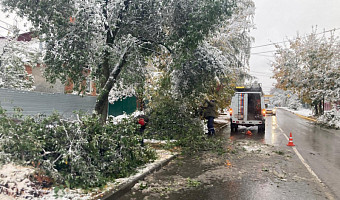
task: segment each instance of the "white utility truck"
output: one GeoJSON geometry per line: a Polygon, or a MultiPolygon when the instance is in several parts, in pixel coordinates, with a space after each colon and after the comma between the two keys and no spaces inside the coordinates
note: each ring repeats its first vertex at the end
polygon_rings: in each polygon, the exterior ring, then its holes
{"type": "Polygon", "coordinates": [[[232,99],[230,109],[229,111],[230,113],[231,131],[237,132],[239,126],[247,126],[245,127],[254,126],[258,126],[258,132],[265,133],[265,115],[266,113],[262,88],[261,84],[257,83],[249,87],[236,87],[235,93],[232,99]]]}

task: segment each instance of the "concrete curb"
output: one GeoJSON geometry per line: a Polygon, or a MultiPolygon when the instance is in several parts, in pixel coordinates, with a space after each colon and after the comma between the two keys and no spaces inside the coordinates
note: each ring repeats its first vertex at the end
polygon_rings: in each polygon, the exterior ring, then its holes
{"type": "Polygon", "coordinates": [[[293,113],[301,118],[315,122],[317,122],[317,120],[312,118],[308,117],[295,113],[293,113]]]}
{"type": "Polygon", "coordinates": [[[159,150],[157,154],[166,154],[168,155],[163,158],[157,159],[157,160],[144,166],[144,168],[140,169],[137,174],[136,174],[125,179],[117,184],[113,184],[107,187],[106,191],[105,191],[99,194],[98,194],[91,199],[96,200],[111,200],[116,199],[120,197],[130,190],[136,183],[144,178],[148,175],[160,169],[164,166],[168,164],[168,163],[179,155],[179,153],[174,153],[167,151],[163,150],[159,150]]]}
{"type": "MultiPolygon", "coordinates": [[[[158,159],[155,161],[144,166],[144,168],[140,169],[138,173],[134,175],[127,178],[123,178],[121,182],[120,179],[115,180],[120,183],[116,184],[112,183],[113,184],[108,185],[107,189],[99,194],[96,195],[91,198],[94,200],[113,200],[118,198],[122,196],[132,188],[139,181],[143,179],[148,175],[160,169],[164,166],[168,164],[171,160],[175,159],[179,154],[180,153],[165,151],[167,150],[156,150],[160,156],[160,154],[165,154],[169,154],[163,158],[158,159]]],[[[219,124],[223,124],[223,126],[219,127],[218,131],[227,126],[228,126],[229,122],[228,121],[219,124]]],[[[148,143],[163,143],[160,141],[145,141],[148,143]]]]}
{"type": "Polygon", "coordinates": [[[228,123],[227,123],[222,126],[216,129],[216,133],[217,132],[221,130],[230,124],[228,123]]]}
{"type": "Polygon", "coordinates": [[[218,131],[224,128],[230,124],[230,118],[226,118],[225,116],[228,116],[225,114],[220,114],[219,117],[215,118],[214,120],[214,124],[223,125],[218,128],[216,128],[216,131],[218,131]],[[222,117],[223,115],[224,117],[222,117]]]}
{"type": "Polygon", "coordinates": [[[295,113],[291,111],[284,108],[278,108],[289,112],[290,112],[300,117],[301,118],[315,122],[317,122],[317,120],[310,117],[309,117],[302,115],[301,115],[297,113],[295,113]]]}

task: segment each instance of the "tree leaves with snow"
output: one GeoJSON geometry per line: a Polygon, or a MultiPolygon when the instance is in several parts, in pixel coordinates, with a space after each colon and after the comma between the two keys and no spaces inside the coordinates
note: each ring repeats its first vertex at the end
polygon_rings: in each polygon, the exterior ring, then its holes
{"type": "Polygon", "coordinates": [[[340,40],[333,33],[328,37],[324,34],[320,36],[314,31],[313,33],[304,37],[298,37],[295,39],[290,41],[289,47],[285,46],[277,46],[277,51],[274,64],[273,62],[274,72],[274,77],[278,82],[277,87],[284,89],[290,89],[300,96],[301,99],[313,105],[321,104],[321,101],[325,98],[331,101],[340,98],[340,68],[339,64],[340,48],[340,40]]]}
{"type": "Polygon", "coordinates": [[[213,98],[217,99],[225,107],[227,102],[230,97],[236,82],[240,79],[240,75],[246,71],[249,65],[250,47],[253,38],[248,34],[253,27],[253,23],[252,19],[254,14],[255,6],[252,0],[243,0],[237,2],[235,7],[231,16],[220,23],[215,31],[211,31],[197,47],[189,58],[173,71],[171,71],[171,75],[174,92],[180,98],[187,98],[187,102],[194,101],[202,102],[203,94],[207,94],[213,98]]]}
{"type": "MultiPolygon", "coordinates": [[[[130,1],[126,0],[91,0],[87,1],[75,0],[58,0],[53,2],[40,0],[3,0],[2,4],[8,9],[17,11],[20,16],[25,16],[33,25],[38,32],[43,36],[46,43],[47,52],[45,58],[45,62],[47,66],[46,75],[50,81],[55,81],[58,77],[66,82],[70,77],[75,84],[75,89],[82,90],[81,83],[86,77],[85,70],[90,70],[98,82],[97,87],[100,93],[98,97],[95,110],[105,118],[107,111],[107,105],[108,95],[115,82],[119,81],[124,68],[139,68],[145,66],[145,57],[152,52],[158,52],[161,46],[166,47],[180,63],[191,51],[195,49],[208,33],[225,17],[229,15],[234,6],[233,1],[217,0],[212,1],[200,0],[181,1],[143,0],[130,1]]],[[[142,73],[128,73],[134,77],[143,76],[142,73]]],[[[126,74],[132,70],[125,70],[126,74]]]]}
{"type": "Polygon", "coordinates": [[[34,84],[34,79],[32,75],[27,72],[25,67],[32,67],[38,62],[41,57],[41,53],[39,49],[39,41],[35,39],[29,42],[24,42],[16,40],[15,36],[14,36],[5,40],[5,44],[0,57],[1,61],[0,70],[0,87],[13,89],[26,90],[30,90],[34,89],[33,82],[34,84]]]}
{"type": "Polygon", "coordinates": [[[58,186],[70,188],[81,188],[86,189],[105,186],[107,182],[112,182],[117,178],[126,177],[135,172],[137,167],[146,164],[151,160],[155,159],[155,153],[150,147],[141,145],[141,136],[137,134],[138,126],[135,122],[134,118],[125,119],[117,124],[112,123],[101,124],[98,116],[86,116],[78,115],[77,120],[69,120],[61,119],[60,115],[56,113],[47,117],[24,117],[8,115],[0,106],[0,160],[1,164],[10,162],[19,163],[26,165],[32,165],[37,168],[52,181],[53,180],[54,186],[58,186]]]}

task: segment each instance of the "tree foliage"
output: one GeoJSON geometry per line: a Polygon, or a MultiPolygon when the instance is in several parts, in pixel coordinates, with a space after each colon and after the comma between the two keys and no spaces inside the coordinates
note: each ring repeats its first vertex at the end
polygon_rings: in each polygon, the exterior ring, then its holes
{"type": "Polygon", "coordinates": [[[326,98],[331,101],[340,97],[340,68],[339,64],[340,46],[339,40],[333,33],[328,37],[324,34],[321,36],[314,31],[313,33],[305,37],[298,37],[294,40],[290,40],[289,47],[283,46],[277,46],[277,51],[274,64],[273,62],[274,72],[274,77],[278,82],[276,87],[287,90],[289,89],[295,92],[302,99],[306,102],[315,105],[320,104],[322,100],[326,98]]]}
{"type": "Polygon", "coordinates": [[[181,1],[139,0],[135,1],[123,0],[116,1],[106,0],[91,0],[86,2],[78,0],[60,0],[51,2],[40,0],[3,0],[2,3],[7,9],[15,11],[21,16],[25,16],[33,25],[38,33],[43,36],[47,51],[44,60],[47,66],[46,75],[51,82],[59,78],[64,81],[72,79],[77,89],[82,90],[81,83],[86,77],[85,70],[91,70],[92,74],[98,81],[97,88],[100,94],[97,101],[96,110],[98,114],[106,115],[108,94],[114,85],[121,77],[123,73],[134,72],[129,73],[129,77],[139,77],[145,75],[138,69],[145,66],[145,57],[152,52],[158,52],[161,46],[166,47],[174,56],[177,64],[185,60],[211,30],[213,30],[220,21],[231,14],[234,5],[233,1],[217,0],[212,1],[200,0],[181,1]]]}
{"type": "Polygon", "coordinates": [[[289,90],[283,90],[278,88],[274,88],[269,92],[274,96],[270,98],[270,104],[281,107],[288,107],[291,109],[297,110],[298,109],[302,107],[302,101],[297,94],[289,90]]]}
{"type": "Polygon", "coordinates": [[[108,182],[113,182],[115,178],[126,177],[135,171],[137,167],[146,163],[155,158],[155,154],[148,146],[141,146],[141,136],[138,135],[138,129],[137,125],[133,119],[126,119],[118,124],[108,123],[103,125],[99,121],[99,117],[79,116],[78,120],[71,121],[63,119],[56,113],[48,117],[30,117],[22,118],[20,113],[10,117],[0,106],[0,154],[1,162],[15,162],[27,165],[32,165],[38,168],[54,180],[55,185],[59,185],[70,188],[89,188],[103,186],[108,182]]]}
{"type": "Polygon", "coordinates": [[[12,36],[5,40],[4,39],[5,43],[0,56],[0,87],[5,88],[24,90],[30,90],[34,89],[33,85],[34,81],[34,77],[26,72],[25,66],[31,66],[36,64],[40,62],[41,54],[39,51],[38,41],[34,40],[30,42],[17,41],[16,39],[17,35],[12,36]]]}
{"type": "Polygon", "coordinates": [[[253,26],[252,18],[254,13],[254,2],[247,0],[243,0],[237,2],[232,14],[218,25],[216,29],[210,32],[196,48],[192,50],[190,55],[184,53],[180,56],[185,57],[181,62],[177,64],[173,54],[169,54],[165,51],[161,56],[157,56],[152,61],[157,68],[163,73],[164,80],[159,87],[162,88],[163,94],[165,89],[171,91],[166,95],[171,95],[177,100],[181,99],[187,106],[196,109],[202,101],[204,97],[208,96],[217,100],[220,104],[219,108],[225,108],[232,95],[234,86],[237,81],[241,79],[239,75],[246,71],[248,65],[250,45],[252,40],[249,31],[253,26]]]}
{"type": "Polygon", "coordinates": [[[187,154],[194,154],[200,151],[204,151],[208,150],[223,153],[223,146],[224,142],[219,138],[213,138],[207,139],[203,131],[203,126],[206,126],[201,119],[193,117],[190,112],[191,110],[179,100],[174,99],[170,96],[157,96],[150,105],[151,108],[147,114],[150,121],[147,126],[145,132],[145,137],[160,140],[174,140],[167,145],[170,147],[180,148],[182,153],[187,154]]]}

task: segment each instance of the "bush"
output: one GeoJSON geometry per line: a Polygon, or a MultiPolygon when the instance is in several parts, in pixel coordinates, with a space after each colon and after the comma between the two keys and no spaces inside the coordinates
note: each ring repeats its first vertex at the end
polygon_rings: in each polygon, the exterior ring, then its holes
{"type": "Polygon", "coordinates": [[[78,120],[71,121],[62,119],[57,113],[45,118],[37,117],[36,118],[28,117],[15,120],[6,115],[5,111],[0,106],[0,125],[1,139],[0,144],[1,156],[1,160],[5,162],[12,161],[30,165],[37,166],[56,181],[56,183],[71,188],[88,188],[102,186],[108,181],[112,181],[117,178],[126,176],[134,172],[137,167],[150,161],[155,158],[155,153],[151,149],[140,145],[141,136],[136,134],[137,124],[131,119],[126,119],[118,124],[101,124],[99,117],[80,115],[78,120]]]}
{"type": "Polygon", "coordinates": [[[324,114],[317,119],[319,123],[323,124],[330,127],[338,129],[340,128],[340,117],[337,113],[339,112],[334,108],[333,109],[329,111],[325,111],[324,114]]]}
{"type": "Polygon", "coordinates": [[[200,122],[200,120],[192,118],[188,113],[185,108],[180,102],[168,97],[163,98],[153,102],[152,106],[148,114],[150,121],[148,128],[148,134],[159,139],[168,140],[178,140],[192,134],[198,134],[203,135],[203,128],[200,122]]]}
{"type": "Polygon", "coordinates": [[[147,114],[150,120],[146,130],[146,137],[155,139],[166,140],[176,140],[176,142],[172,143],[171,146],[177,146],[181,147],[184,153],[188,153],[192,154],[198,151],[205,150],[216,150],[221,151],[223,142],[215,138],[207,139],[206,135],[204,134],[204,130],[202,122],[199,118],[194,118],[190,115],[190,111],[187,110],[183,103],[170,97],[159,97],[158,99],[154,99],[150,105],[150,109],[147,114]]]}

